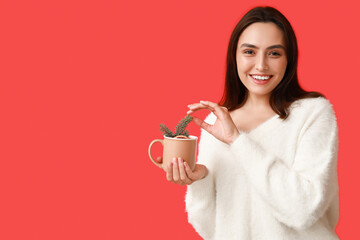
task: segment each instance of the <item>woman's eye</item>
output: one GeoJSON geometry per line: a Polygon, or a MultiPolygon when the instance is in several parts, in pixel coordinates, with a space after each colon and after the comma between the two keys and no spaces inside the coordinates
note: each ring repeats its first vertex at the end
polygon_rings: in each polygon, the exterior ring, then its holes
{"type": "Polygon", "coordinates": [[[275,51],[273,51],[269,53],[271,54],[269,55],[274,56],[281,56],[281,54],[275,51]]]}
{"type": "Polygon", "coordinates": [[[245,50],[244,53],[250,55],[254,54],[254,51],[252,50],[245,50]]]}

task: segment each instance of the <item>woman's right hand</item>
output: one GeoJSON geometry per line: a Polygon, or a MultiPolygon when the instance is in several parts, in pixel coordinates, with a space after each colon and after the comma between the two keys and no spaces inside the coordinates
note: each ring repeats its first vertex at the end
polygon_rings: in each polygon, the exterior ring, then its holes
{"type": "MultiPolygon", "coordinates": [[[[166,173],[167,180],[180,185],[189,185],[196,181],[197,181],[207,176],[208,171],[205,165],[200,164],[196,164],[193,172],[187,162],[184,162],[182,158],[173,158],[173,161],[166,166],[166,170],[167,174],[166,173]]],[[[162,162],[162,158],[158,156],[157,161],[158,162],[162,162]]]]}

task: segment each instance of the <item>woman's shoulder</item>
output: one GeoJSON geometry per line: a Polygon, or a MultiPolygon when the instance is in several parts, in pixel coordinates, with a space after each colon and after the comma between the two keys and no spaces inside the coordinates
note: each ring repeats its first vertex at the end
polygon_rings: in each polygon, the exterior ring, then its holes
{"type": "Polygon", "coordinates": [[[297,100],[292,103],[290,107],[291,111],[297,110],[310,111],[314,112],[313,111],[325,109],[333,109],[333,107],[329,100],[323,97],[318,97],[314,98],[306,98],[297,100]]]}
{"type": "Polygon", "coordinates": [[[314,98],[306,98],[297,100],[291,104],[290,109],[290,116],[293,115],[292,117],[298,117],[302,115],[305,117],[309,117],[312,116],[315,118],[319,116],[320,115],[324,116],[335,117],[333,106],[328,99],[327,99],[323,97],[318,97],[314,98]]]}

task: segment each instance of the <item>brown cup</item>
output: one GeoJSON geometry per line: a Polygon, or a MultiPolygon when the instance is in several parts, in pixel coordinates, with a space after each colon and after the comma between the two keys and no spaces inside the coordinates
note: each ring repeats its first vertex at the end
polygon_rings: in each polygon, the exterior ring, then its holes
{"type": "Polygon", "coordinates": [[[180,157],[189,164],[191,170],[194,170],[196,161],[197,139],[199,139],[195,136],[190,135],[188,139],[186,138],[172,138],[164,136],[164,140],[156,139],[151,142],[148,149],[148,153],[151,160],[154,164],[166,171],[166,166],[171,162],[174,157],[180,157]],[[158,163],[152,158],[151,153],[151,149],[154,143],[159,142],[163,145],[163,163],[158,163]]]}

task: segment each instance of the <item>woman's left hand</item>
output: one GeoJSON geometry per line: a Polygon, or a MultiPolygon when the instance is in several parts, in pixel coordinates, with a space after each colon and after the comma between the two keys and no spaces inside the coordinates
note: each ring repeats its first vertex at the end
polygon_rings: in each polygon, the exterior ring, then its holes
{"type": "Polygon", "coordinates": [[[197,125],[205,130],[211,134],[216,138],[221,141],[225,143],[230,144],[239,136],[239,132],[229,113],[227,108],[218,105],[218,104],[208,101],[201,101],[198,103],[188,105],[190,110],[186,113],[190,115],[196,111],[203,109],[206,109],[214,113],[217,118],[213,126],[194,116],[193,117],[193,122],[197,125]]]}

